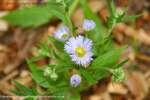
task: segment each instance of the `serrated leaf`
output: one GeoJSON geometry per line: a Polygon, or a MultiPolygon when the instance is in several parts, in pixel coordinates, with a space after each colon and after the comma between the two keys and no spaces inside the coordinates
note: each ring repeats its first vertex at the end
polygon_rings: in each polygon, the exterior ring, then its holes
{"type": "Polygon", "coordinates": [[[4,16],[4,19],[11,23],[11,24],[15,26],[19,26],[23,28],[30,27],[37,27],[46,23],[52,18],[52,16],[45,5],[44,7],[42,6],[33,6],[29,8],[25,8],[19,9],[8,14],[9,15],[4,16]]]}
{"type": "Polygon", "coordinates": [[[121,48],[112,50],[102,55],[101,55],[98,57],[93,61],[91,67],[92,65],[92,68],[107,67],[112,67],[116,64],[119,59],[122,52],[124,51],[125,47],[123,47],[121,48]]]}

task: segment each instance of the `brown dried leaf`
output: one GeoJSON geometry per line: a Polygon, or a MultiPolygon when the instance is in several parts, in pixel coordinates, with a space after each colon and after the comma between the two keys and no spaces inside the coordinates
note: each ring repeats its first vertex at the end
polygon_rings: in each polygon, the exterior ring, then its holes
{"type": "Polygon", "coordinates": [[[122,94],[127,94],[128,91],[126,87],[122,85],[124,84],[121,83],[110,83],[108,86],[108,91],[109,93],[122,94]]]}
{"type": "Polygon", "coordinates": [[[139,99],[142,100],[142,99],[148,92],[148,85],[144,77],[144,75],[139,72],[134,72],[130,74],[129,73],[127,79],[125,83],[127,86],[129,90],[132,94],[134,96],[137,98],[141,98],[139,99]]]}

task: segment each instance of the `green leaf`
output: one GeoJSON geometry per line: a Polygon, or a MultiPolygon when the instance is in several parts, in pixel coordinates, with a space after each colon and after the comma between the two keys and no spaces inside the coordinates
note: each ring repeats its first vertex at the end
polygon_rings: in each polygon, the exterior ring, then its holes
{"type": "Polygon", "coordinates": [[[28,88],[23,85],[22,85],[16,81],[13,80],[13,81],[15,84],[19,89],[20,90],[21,90],[25,93],[23,94],[29,95],[33,95],[32,91],[30,91],[32,90],[28,88]]]}
{"type": "Polygon", "coordinates": [[[124,64],[128,62],[129,59],[126,59],[122,61],[118,64],[114,66],[114,68],[118,68],[123,66],[124,64]]]}
{"type": "Polygon", "coordinates": [[[24,100],[37,100],[36,97],[30,96],[32,97],[29,96],[27,97],[25,97],[24,100]]]}
{"type": "Polygon", "coordinates": [[[48,12],[47,6],[31,6],[33,7],[19,9],[8,14],[9,15],[4,16],[4,19],[11,23],[11,24],[15,26],[19,26],[23,28],[30,27],[37,27],[46,23],[52,18],[52,16],[49,11],[48,12]]]}
{"type": "Polygon", "coordinates": [[[94,75],[94,79],[97,80],[97,81],[107,77],[111,74],[110,73],[108,70],[102,69],[95,69],[93,75],[94,75]]]}
{"type": "Polygon", "coordinates": [[[62,42],[58,40],[52,36],[50,36],[48,37],[50,42],[59,50],[62,51],[64,49],[62,49],[64,46],[64,42],[62,42]]]}
{"type": "Polygon", "coordinates": [[[41,55],[48,57],[50,57],[52,51],[50,46],[46,43],[42,43],[40,46],[40,48],[41,52],[40,50],[41,55]]]}
{"type": "Polygon", "coordinates": [[[35,56],[30,59],[30,61],[34,62],[42,59],[46,57],[45,56],[39,55],[37,56],[35,56]]]}
{"type": "Polygon", "coordinates": [[[116,8],[115,4],[113,0],[108,0],[108,5],[109,11],[111,15],[111,16],[115,16],[116,12],[116,8]]]}
{"type": "Polygon", "coordinates": [[[125,16],[122,20],[123,22],[134,21],[139,17],[142,15],[131,15],[129,16],[125,16]]]}
{"type": "Polygon", "coordinates": [[[80,92],[77,92],[72,95],[74,96],[71,96],[69,100],[81,100],[81,98],[80,94],[81,96],[80,92]]]}
{"type": "Polygon", "coordinates": [[[14,80],[13,81],[15,84],[19,91],[18,91],[14,89],[10,90],[12,92],[20,96],[28,96],[31,95],[29,96],[38,95],[38,91],[37,93],[36,89],[30,89],[21,84],[14,80]]]}
{"type": "Polygon", "coordinates": [[[61,42],[53,37],[49,36],[49,40],[55,49],[58,49],[56,50],[52,53],[54,59],[58,61],[56,62],[59,62],[60,65],[60,63],[67,64],[70,65],[68,64],[73,64],[73,63],[70,58],[69,54],[67,53],[66,52],[63,48],[64,48],[64,42],[61,42]]]}
{"type": "Polygon", "coordinates": [[[110,15],[107,19],[107,24],[109,29],[113,28],[113,26],[117,23],[117,19],[115,17],[111,16],[110,15]]]}
{"type": "Polygon", "coordinates": [[[18,96],[24,96],[24,93],[22,93],[19,91],[15,89],[10,89],[10,93],[11,92],[18,96]]]}
{"type": "Polygon", "coordinates": [[[92,73],[91,72],[93,71],[89,71],[81,68],[80,71],[81,74],[88,84],[91,85],[96,82],[96,79],[95,81],[92,73]]]}
{"type": "Polygon", "coordinates": [[[112,67],[116,64],[119,59],[122,52],[124,51],[125,47],[123,47],[121,48],[112,50],[102,55],[101,55],[95,59],[92,63],[92,68],[107,67],[112,67]]]}
{"type": "Polygon", "coordinates": [[[70,17],[74,11],[77,7],[80,0],[67,0],[67,4],[68,8],[69,11],[68,12],[70,17]]]}
{"type": "Polygon", "coordinates": [[[124,80],[125,80],[125,75],[124,71],[122,67],[118,68],[113,70],[113,74],[112,78],[113,82],[120,82],[124,80]]]}
{"type": "Polygon", "coordinates": [[[67,16],[65,14],[65,9],[62,7],[63,6],[57,3],[49,3],[48,8],[49,12],[54,16],[60,19],[61,19],[67,26],[69,22],[70,23],[68,20],[67,16]]]}
{"type": "Polygon", "coordinates": [[[45,88],[48,88],[49,86],[49,84],[46,79],[44,75],[44,74],[43,70],[39,69],[36,65],[31,62],[32,61],[27,60],[27,62],[32,73],[32,78],[39,84],[45,88]]]}
{"type": "Polygon", "coordinates": [[[64,62],[60,62],[60,63],[56,65],[56,70],[57,68],[56,72],[60,72],[58,73],[63,72],[69,71],[68,70],[73,68],[74,66],[74,65],[66,62],[66,63],[64,62]]]}
{"type": "Polygon", "coordinates": [[[9,15],[4,16],[5,21],[6,20],[15,26],[19,26],[23,28],[32,27],[34,28],[42,25],[48,22],[51,18],[55,16],[56,17],[61,20],[67,25],[69,26],[71,22],[68,16],[66,15],[65,10],[61,4],[57,3],[49,3],[48,5],[44,6],[33,6],[29,8],[25,8],[19,9],[8,14],[9,15]]]}
{"type": "Polygon", "coordinates": [[[69,27],[72,32],[72,23],[70,17],[65,11],[65,9],[63,5],[58,3],[49,3],[48,8],[49,12],[54,16],[63,21],[63,23],[69,27]]]}
{"type": "Polygon", "coordinates": [[[103,39],[105,40],[101,43],[94,43],[93,46],[92,51],[93,49],[94,56],[96,56],[96,57],[105,53],[111,50],[112,49],[114,49],[114,44],[112,39],[109,35],[109,37],[103,39]]]}

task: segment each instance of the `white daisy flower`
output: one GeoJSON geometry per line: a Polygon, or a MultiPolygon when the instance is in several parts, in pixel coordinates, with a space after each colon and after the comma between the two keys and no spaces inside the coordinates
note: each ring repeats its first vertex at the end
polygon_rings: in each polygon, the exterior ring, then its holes
{"type": "Polygon", "coordinates": [[[83,24],[82,22],[82,27],[85,31],[89,31],[95,28],[96,24],[93,20],[88,19],[84,19],[83,24]]]}
{"type": "Polygon", "coordinates": [[[70,35],[70,32],[68,27],[64,26],[65,27],[60,27],[59,29],[55,31],[54,36],[56,38],[61,41],[65,41],[69,39],[70,35]]]}
{"type": "Polygon", "coordinates": [[[72,61],[76,62],[76,64],[81,65],[85,67],[93,60],[92,58],[93,54],[91,48],[92,50],[92,41],[90,39],[86,38],[85,38],[82,36],[76,36],[78,37],[73,37],[69,39],[67,43],[65,45],[65,47],[64,47],[67,52],[68,53],[69,53],[72,59],[72,61]]]}

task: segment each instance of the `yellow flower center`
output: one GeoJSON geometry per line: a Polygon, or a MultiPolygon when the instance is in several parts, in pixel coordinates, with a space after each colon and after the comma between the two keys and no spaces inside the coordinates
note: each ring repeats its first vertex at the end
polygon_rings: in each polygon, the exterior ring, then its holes
{"type": "Polygon", "coordinates": [[[63,38],[67,38],[68,36],[68,34],[64,34],[60,37],[63,38]]]}
{"type": "Polygon", "coordinates": [[[86,52],[84,48],[82,47],[79,47],[75,48],[75,53],[76,53],[78,57],[83,57],[84,56],[86,52]]]}

